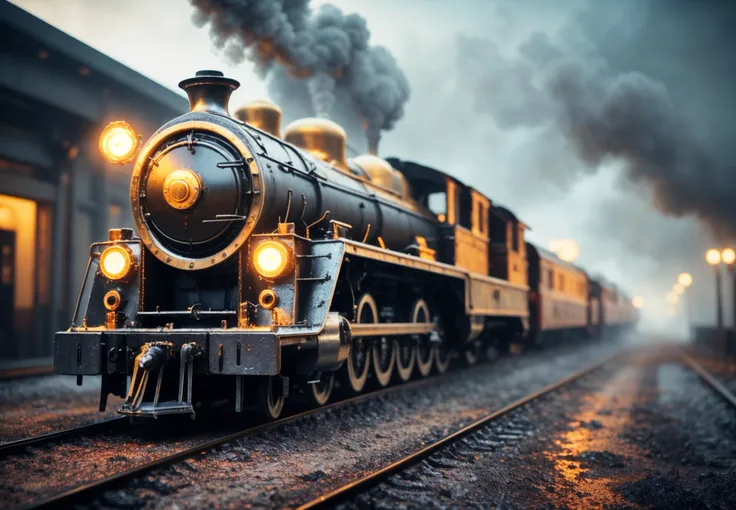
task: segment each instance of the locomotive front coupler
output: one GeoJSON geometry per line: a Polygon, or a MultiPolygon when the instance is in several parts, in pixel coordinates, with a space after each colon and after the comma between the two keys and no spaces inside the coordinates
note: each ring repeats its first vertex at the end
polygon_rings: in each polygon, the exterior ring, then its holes
{"type": "Polygon", "coordinates": [[[165,367],[174,356],[174,344],[166,341],[157,341],[144,344],[135,358],[131,383],[126,400],[118,410],[120,414],[131,416],[150,417],[156,418],[162,414],[190,414],[193,420],[195,415],[191,401],[193,380],[193,359],[203,351],[196,343],[189,343],[182,345],[180,352],[180,370],[178,400],[159,404],[159,400],[165,367]],[[158,374],[153,402],[148,403],[143,402],[150,373],[157,370],[158,374]],[[183,401],[185,378],[187,374],[187,400],[183,401]]]}

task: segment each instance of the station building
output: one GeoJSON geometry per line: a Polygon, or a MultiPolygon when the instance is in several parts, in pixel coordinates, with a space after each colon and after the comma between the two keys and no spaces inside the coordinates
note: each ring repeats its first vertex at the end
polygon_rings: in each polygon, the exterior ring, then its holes
{"type": "Polygon", "coordinates": [[[0,0],[0,363],[16,360],[51,357],[54,332],[69,327],[86,266],[91,243],[107,239],[107,228],[132,226],[129,203],[130,168],[111,165],[100,156],[97,145],[100,132],[111,120],[128,120],[146,140],[163,123],[189,110],[186,98],[141,75],[4,0],[0,0]]]}

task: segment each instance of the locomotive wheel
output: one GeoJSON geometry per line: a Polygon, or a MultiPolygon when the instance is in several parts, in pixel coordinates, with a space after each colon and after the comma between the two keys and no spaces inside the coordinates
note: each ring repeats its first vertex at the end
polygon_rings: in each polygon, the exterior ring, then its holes
{"type": "MultiPolygon", "coordinates": [[[[371,356],[371,351],[369,343],[365,338],[359,337],[353,337],[349,354],[344,365],[340,371],[339,375],[344,387],[350,392],[354,394],[360,393],[364,389],[370,368],[371,356]]],[[[375,302],[371,296],[367,293],[362,295],[358,302],[356,309],[356,323],[375,322],[378,316],[375,302]]]]}
{"type": "Polygon", "coordinates": [[[399,381],[404,382],[408,381],[411,377],[416,365],[417,353],[418,350],[416,342],[411,338],[403,338],[397,341],[396,356],[396,373],[399,381]]]}
{"type": "Polygon", "coordinates": [[[451,353],[448,347],[443,340],[435,349],[435,354],[434,358],[436,369],[439,374],[444,374],[449,368],[451,360],[451,353]]]}
{"type": "Polygon", "coordinates": [[[483,355],[482,342],[480,341],[474,341],[469,343],[464,346],[464,361],[466,366],[472,366],[476,365],[481,358],[482,353],[483,355]]]}
{"type": "Polygon", "coordinates": [[[307,392],[310,403],[315,406],[321,406],[327,403],[331,395],[334,385],[334,372],[322,372],[319,382],[310,384],[311,388],[307,392]]]}
{"type": "MultiPolygon", "coordinates": [[[[424,377],[428,376],[431,371],[434,358],[434,348],[431,343],[429,335],[417,335],[413,337],[416,347],[416,365],[420,375],[424,377]]],[[[412,307],[411,322],[418,323],[424,323],[431,322],[431,317],[429,308],[423,299],[418,299],[412,307]]]]}
{"type": "MultiPolygon", "coordinates": [[[[386,387],[390,382],[396,362],[398,345],[394,337],[375,337],[372,343],[372,360],[373,374],[379,387],[386,387]]],[[[379,322],[379,318],[376,312],[374,322],[379,322]]],[[[378,309],[373,302],[373,308],[374,312],[378,309]]]]}
{"type": "Polygon", "coordinates": [[[283,380],[278,376],[264,376],[259,379],[258,387],[259,409],[263,417],[269,420],[275,420],[280,416],[283,409],[285,400],[283,380]]]}
{"type": "Polygon", "coordinates": [[[484,353],[485,361],[492,362],[499,358],[502,354],[501,350],[495,342],[491,342],[485,346],[484,353]]]}

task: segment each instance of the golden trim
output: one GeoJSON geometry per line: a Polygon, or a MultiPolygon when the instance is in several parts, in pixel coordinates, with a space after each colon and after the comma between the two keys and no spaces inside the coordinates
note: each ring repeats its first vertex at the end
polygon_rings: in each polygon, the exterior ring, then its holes
{"type": "Polygon", "coordinates": [[[458,188],[456,182],[452,178],[448,177],[446,179],[446,223],[453,226],[456,222],[457,208],[457,194],[458,188]]]}
{"type": "Polygon", "coordinates": [[[122,301],[120,293],[116,290],[111,290],[107,292],[103,298],[103,302],[106,309],[110,311],[114,311],[118,309],[122,301]]]}
{"type": "Polygon", "coordinates": [[[262,308],[266,310],[270,310],[276,307],[278,303],[278,297],[274,291],[270,289],[265,289],[260,293],[258,298],[259,304],[262,308]]]}
{"type": "Polygon", "coordinates": [[[525,291],[529,290],[529,286],[510,283],[505,280],[468,271],[458,267],[440,262],[424,260],[415,256],[389,250],[351,240],[343,240],[346,253],[392,264],[400,265],[462,279],[474,280],[501,285],[501,286],[525,291]]]}
{"type": "Polygon", "coordinates": [[[494,316],[515,317],[519,317],[526,318],[530,315],[527,308],[519,309],[504,309],[482,308],[473,308],[471,312],[471,316],[494,316]]]}
{"type": "Polygon", "coordinates": [[[422,236],[415,236],[416,241],[419,248],[419,256],[421,259],[435,261],[436,259],[436,250],[429,248],[426,239],[422,236]]]}
{"type": "Polygon", "coordinates": [[[106,323],[105,327],[108,329],[117,329],[118,325],[118,316],[117,312],[113,311],[108,311],[106,314],[106,323]]]}
{"type": "Polygon", "coordinates": [[[195,171],[188,169],[177,169],[166,176],[164,181],[162,190],[164,198],[168,205],[173,208],[182,210],[191,208],[201,196],[202,184],[201,178],[195,171]]]}
{"type": "Polygon", "coordinates": [[[132,215],[143,245],[159,260],[172,267],[192,271],[204,269],[226,260],[237,253],[254,230],[262,214],[263,204],[263,197],[267,194],[264,180],[249,148],[232,130],[208,121],[184,121],[159,132],[148,141],[140,153],[133,170],[130,188],[130,196],[132,215]],[[175,254],[155,242],[146,225],[140,203],[140,186],[144,171],[150,163],[150,157],[163,140],[181,133],[187,133],[194,130],[209,131],[223,137],[237,149],[249,166],[255,193],[251,195],[251,208],[242,230],[230,244],[219,252],[207,257],[195,259],[175,254]]]}

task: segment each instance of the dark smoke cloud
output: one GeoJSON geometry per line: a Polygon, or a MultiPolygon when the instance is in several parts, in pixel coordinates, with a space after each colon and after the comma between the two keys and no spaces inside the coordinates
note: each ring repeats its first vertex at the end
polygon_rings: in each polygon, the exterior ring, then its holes
{"type": "Polygon", "coordinates": [[[582,170],[595,172],[605,161],[621,161],[631,184],[651,188],[654,206],[666,214],[679,217],[689,215],[699,218],[719,239],[736,239],[736,153],[734,146],[734,74],[727,76],[723,68],[734,71],[732,49],[736,40],[733,29],[734,9],[726,2],[648,2],[644,7],[624,2],[608,8],[596,1],[554,38],[537,32],[521,44],[516,55],[504,57],[492,40],[460,37],[458,41],[461,68],[472,80],[478,111],[490,115],[500,129],[536,128],[550,137],[552,147],[571,146],[583,164],[569,166],[572,175],[582,170]],[[606,11],[619,14],[618,20],[605,27],[606,11]],[[718,125],[718,141],[711,135],[718,125]]]}
{"type": "Polygon", "coordinates": [[[336,99],[336,88],[344,88],[349,91],[353,106],[364,120],[371,145],[376,147],[382,130],[391,129],[402,116],[410,91],[408,81],[393,57],[385,48],[369,46],[370,33],[364,19],[356,14],[345,14],[334,5],[323,5],[316,11],[311,10],[308,0],[190,0],[195,9],[194,21],[197,26],[209,25],[213,45],[235,64],[250,59],[262,76],[269,77],[276,68],[283,67],[293,76],[305,79],[315,113],[320,116],[329,116],[336,99]]]}

